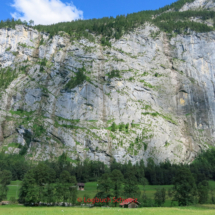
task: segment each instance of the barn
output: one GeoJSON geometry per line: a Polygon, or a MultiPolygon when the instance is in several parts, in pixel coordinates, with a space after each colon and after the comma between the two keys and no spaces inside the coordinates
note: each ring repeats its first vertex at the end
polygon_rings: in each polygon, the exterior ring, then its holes
{"type": "Polygon", "coordinates": [[[120,204],[121,207],[126,208],[137,208],[140,203],[135,199],[131,198],[127,198],[129,199],[126,199],[121,203],[120,204]]]}

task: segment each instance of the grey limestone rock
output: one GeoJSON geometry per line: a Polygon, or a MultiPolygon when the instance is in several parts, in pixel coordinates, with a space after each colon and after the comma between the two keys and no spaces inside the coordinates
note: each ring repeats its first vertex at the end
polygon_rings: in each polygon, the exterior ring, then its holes
{"type": "MultiPolygon", "coordinates": [[[[113,159],[122,163],[130,161],[134,164],[142,159],[147,163],[147,159],[151,157],[157,162],[168,160],[172,163],[190,163],[199,152],[214,145],[215,131],[215,98],[214,91],[215,45],[215,33],[193,33],[189,35],[182,35],[169,39],[165,33],[160,32],[155,39],[151,36],[153,32],[158,32],[159,28],[146,24],[123,36],[120,40],[112,40],[112,47],[102,47],[97,37],[94,44],[85,39],[71,43],[67,36],[54,36],[51,40],[47,35],[23,26],[16,26],[16,29],[0,29],[0,56],[1,72],[10,67],[19,74],[5,89],[1,88],[0,120],[1,128],[1,147],[16,143],[29,146],[25,159],[43,160],[48,159],[55,159],[65,151],[73,163],[77,159],[99,160],[107,164],[113,159]],[[86,76],[85,80],[70,88],[65,87],[76,76],[81,68],[86,76]],[[114,70],[118,70],[121,77],[111,77],[110,73],[114,70]],[[114,121],[118,125],[115,131],[110,127],[114,121]],[[39,43],[43,37],[43,44],[39,43]],[[41,64],[42,60],[46,63],[41,64]]],[[[9,147],[7,153],[20,153],[18,148],[9,147]]]]}

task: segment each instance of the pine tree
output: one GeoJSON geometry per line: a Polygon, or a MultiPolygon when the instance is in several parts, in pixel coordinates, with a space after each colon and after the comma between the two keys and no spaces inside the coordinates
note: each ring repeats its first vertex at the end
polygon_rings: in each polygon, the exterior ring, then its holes
{"type": "Polygon", "coordinates": [[[19,202],[29,204],[39,202],[39,189],[34,178],[34,170],[32,170],[27,173],[26,174],[22,182],[21,188],[20,189],[19,198],[19,202]]]}
{"type": "Polygon", "coordinates": [[[137,178],[135,176],[135,171],[130,169],[130,170],[126,172],[124,184],[124,193],[127,198],[138,198],[140,194],[140,191],[138,185],[137,178]]]}
{"type": "Polygon", "coordinates": [[[166,198],[166,192],[165,188],[161,188],[163,189],[157,189],[155,194],[154,195],[154,199],[155,203],[158,207],[162,206],[165,202],[166,198]]]}
{"type": "MultiPolygon", "coordinates": [[[[110,175],[111,182],[113,191],[113,195],[116,199],[119,198],[122,192],[122,187],[124,179],[124,178],[120,170],[115,169],[115,171],[114,169],[110,175]]],[[[117,203],[118,202],[115,202],[115,208],[117,203]]]]}
{"type": "Polygon", "coordinates": [[[207,181],[205,180],[201,182],[198,184],[198,200],[200,204],[204,204],[207,203],[209,195],[209,185],[207,181]]]}
{"type": "Polygon", "coordinates": [[[11,172],[7,170],[2,170],[4,171],[0,172],[0,201],[1,201],[7,198],[8,187],[6,186],[10,184],[12,177],[12,176],[11,172]]]}
{"type": "Polygon", "coordinates": [[[178,201],[179,206],[186,206],[194,203],[195,196],[197,195],[197,190],[194,178],[188,168],[187,168],[184,167],[179,169],[176,175],[173,183],[174,185],[173,189],[174,193],[174,200],[177,201],[178,201]]]}

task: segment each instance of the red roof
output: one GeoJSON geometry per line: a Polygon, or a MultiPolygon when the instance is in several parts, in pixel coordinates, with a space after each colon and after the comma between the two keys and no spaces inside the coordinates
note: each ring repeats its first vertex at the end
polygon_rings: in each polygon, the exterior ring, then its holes
{"type": "Polygon", "coordinates": [[[125,199],[122,203],[120,203],[121,206],[126,205],[127,205],[133,202],[139,204],[139,202],[135,199],[131,198],[127,198],[129,199],[125,199]]]}

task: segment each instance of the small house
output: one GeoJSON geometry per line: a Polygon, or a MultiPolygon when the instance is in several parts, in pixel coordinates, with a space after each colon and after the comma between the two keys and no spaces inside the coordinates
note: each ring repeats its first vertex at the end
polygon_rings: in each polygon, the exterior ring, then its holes
{"type": "Polygon", "coordinates": [[[140,203],[136,200],[132,198],[127,198],[129,199],[126,199],[121,203],[120,204],[121,207],[126,208],[137,208],[140,203]]]}
{"type": "Polygon", "coordinates": [[[0,205],[7,205],[11,202],[7,201],[2,201],[1,203],[0,201],[0,205]]]}
{"type": "Polygon", "coordinates": [[[84,191],[84,188],[85,184],[83,183],[79,183],[77,184],[78,190],[84,191]]]}

